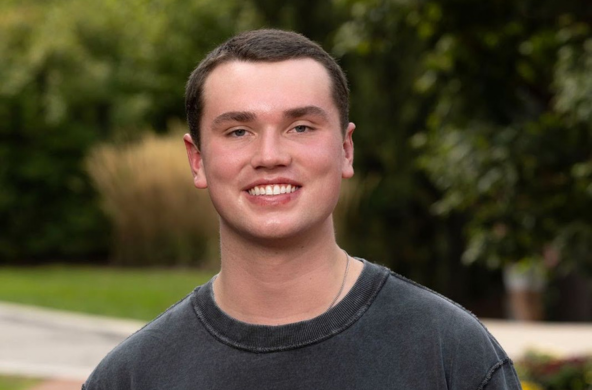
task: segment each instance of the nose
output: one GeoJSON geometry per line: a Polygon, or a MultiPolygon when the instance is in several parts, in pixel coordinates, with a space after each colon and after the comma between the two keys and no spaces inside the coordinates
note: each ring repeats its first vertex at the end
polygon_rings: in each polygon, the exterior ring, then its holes
{"type": "Polygon", "coordinates": [[[256,169],[271,169],[288,166],[291,162],[291,155],[287,144],[287,140],[283,139],[282,135],[275,131],[264,131],[259,134],[251,161],[251,165],[256,169]]]}

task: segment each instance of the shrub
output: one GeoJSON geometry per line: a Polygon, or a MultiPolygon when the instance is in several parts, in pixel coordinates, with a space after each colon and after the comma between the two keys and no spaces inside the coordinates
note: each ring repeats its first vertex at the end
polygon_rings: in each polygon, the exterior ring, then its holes
{"type": "Polygon", "coordinates": [[[534,389],[551,390],[592,390],[592,356],[584,356],[564,358],[559,358],[544,354],[529,352],[522,360],[518,361],[516,365],[518,373],[522,380],[534,389]]]}
{"type": "Polygon", "coordinates": [[[119,130],[134,134],[135,130],[150,127],[162,132],[171,118],[184,118],[183,92],[187,77],[197,62],[217,43],[236,32],[250,26],[253,12],[246,3],[227,0],[204,0],[189,2],[181,0],[99,0],[95,1],[59,0],[1,0],[0,5],[0,143],[0,217],[2,229],[0,236],[0,263],[102,260],[107,250],[108,225],[99,209],[89,178],[84,172],[83,161],[90,148],[98,142],[123,136],[119,130]]]}

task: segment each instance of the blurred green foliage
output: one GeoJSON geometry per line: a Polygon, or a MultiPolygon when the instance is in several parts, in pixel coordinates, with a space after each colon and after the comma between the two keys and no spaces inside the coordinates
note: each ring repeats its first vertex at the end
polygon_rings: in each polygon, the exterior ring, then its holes
{"type": "Polygon", "coordinates": [[[0,259],[7,261],[31,261],[39,259],[87,259],[89,255],[105,254],[109,240],[107,223],[98,208],[95,194],[83,169],[82,162],[89,148],[98,141],[108,139],[133,139],[147,126],[163,130],[169,118],[184,116],[183,86],[190,71],[211,46],[235,32],[241,18],[249,19],[249,11],[229,1],[196,1],[190,3],[172,0],[153,1],[135,0],[124,2],[105,0],[95,2],[73,1],[35,1],[3,2],[0,6],[0,103],[0,219],[3,225],[0,240],[0,259]]]}
{"type": "Polygon", "coordinates": [[[542,390],[585,390],[592,389],[592,356],[565,357],[561,358],[542,353],[534,352],[529,352],[523,358],[516,362],[516,369],[521,379],[529,382],[533,388],[535,385],[542,390]]]}
{"type": "Polygon", "coordinates": [[[465,232],[468,242],[463,258],[467,262],[481,261],[494,268],[509,262],[542,260],[548,247],[560,253],[560,265],[563,270],[592,271],[592,169],[592,91],[590,84],[592,33],[590,21],[592,7],[582,1],[536,3],[520,2],[465,2],[462,12],[449,3],[440,5],[441,20],[434,24],[434,48],[425,55],[426,66],[417,86],[421,92],[435,99],[427,118],[424,131],[417,134],[412,141],[425,152],[418,160],[443,195],[433,206],[433,211],[441,215],[461,211],[467,215],[465,232]]]}
{"type": "Polygon", "coordinates": [[[179,0],[22,1],[10,0],[0,4],[0,118],[0,219],[2,223],[0,255],[3,260],[83,258],[107,252],[110,228],[97,208],[96,196],[80,164],[90,148],[99,141],[127,141],[136,139],[144,128],[164,133],[170,120],[183,117],[183,87],[189,73],[206,52],[232,34],[249,28],[276,27],[299,30],[331,51],[345,68],[352,86],[351,117],[356,124],[356,169],[367,190],[359,197],[359,208],[344,220],[347,228],[339,230],[348,248],[457,298],[454,291],[474,279],[464,277],[459,258],[496,267],[526,258],[542,260],[545,247],[551,246],[561,252],[565,268],[591,269],[592,242],[592,117],[592,11],[588,2],[576,0],[554,1],[385,0],[269,1],[200,0],[186,3],[179,0]]]}

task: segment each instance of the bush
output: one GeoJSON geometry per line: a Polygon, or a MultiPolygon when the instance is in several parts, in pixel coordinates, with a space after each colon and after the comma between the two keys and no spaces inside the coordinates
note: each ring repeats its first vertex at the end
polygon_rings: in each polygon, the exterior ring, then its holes
{"type": "Polygon", "coordinates": [[[592,356],[585,356],[566,358],[557,358],[549,355],[531,352],[516,364],[517,371],[521,379],[524,380],[523,384],[524,388],[547,390],[588,390],[592,389],[592,356]]]}
{"type": "Polygon", "coordinates": [[[131,1],[100,0],[91,2],[71,0],[5,0],[0,3],[0,142],[0,220],[3,224],[0,239],[0,262],[47,261],[78,259],[85,261],[105,254],[109,227],[99,209],[91,183],[84,170],[83,161],[88,151],[98,142],[138,135],[139,130],[149,127],[163,133],[169,120],[184,117],[183,91],[187,77],[197,61],[218,42],[250,24],[250,10],[240,2],[209,0],[189,2],[179,0],[131,1]]]}

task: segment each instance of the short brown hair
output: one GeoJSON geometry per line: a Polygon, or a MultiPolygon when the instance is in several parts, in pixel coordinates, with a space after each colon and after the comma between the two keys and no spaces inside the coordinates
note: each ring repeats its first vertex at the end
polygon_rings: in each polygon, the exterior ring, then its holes
{"type": "Polygon", "coordinates": [[[200,139],[200,122],[204,105],[203,96],[203,90],[206,79],[217,66],[230,61],[267,62],[276,62],[293,59],[310,58],[317,61],[328,71],[332,84],[332,97],[339,112],[341,128],[344,132],[349,122],[348,116],[349,106],[349,90],[344,72],[332,57],[317,44],[304,36],[294,32],[272,29],[261,29],[246,32],[236,35],[210,52],[192,73],[186,86],[185,104],[188,122],[192,139],[199,147],[200,139]]]}

